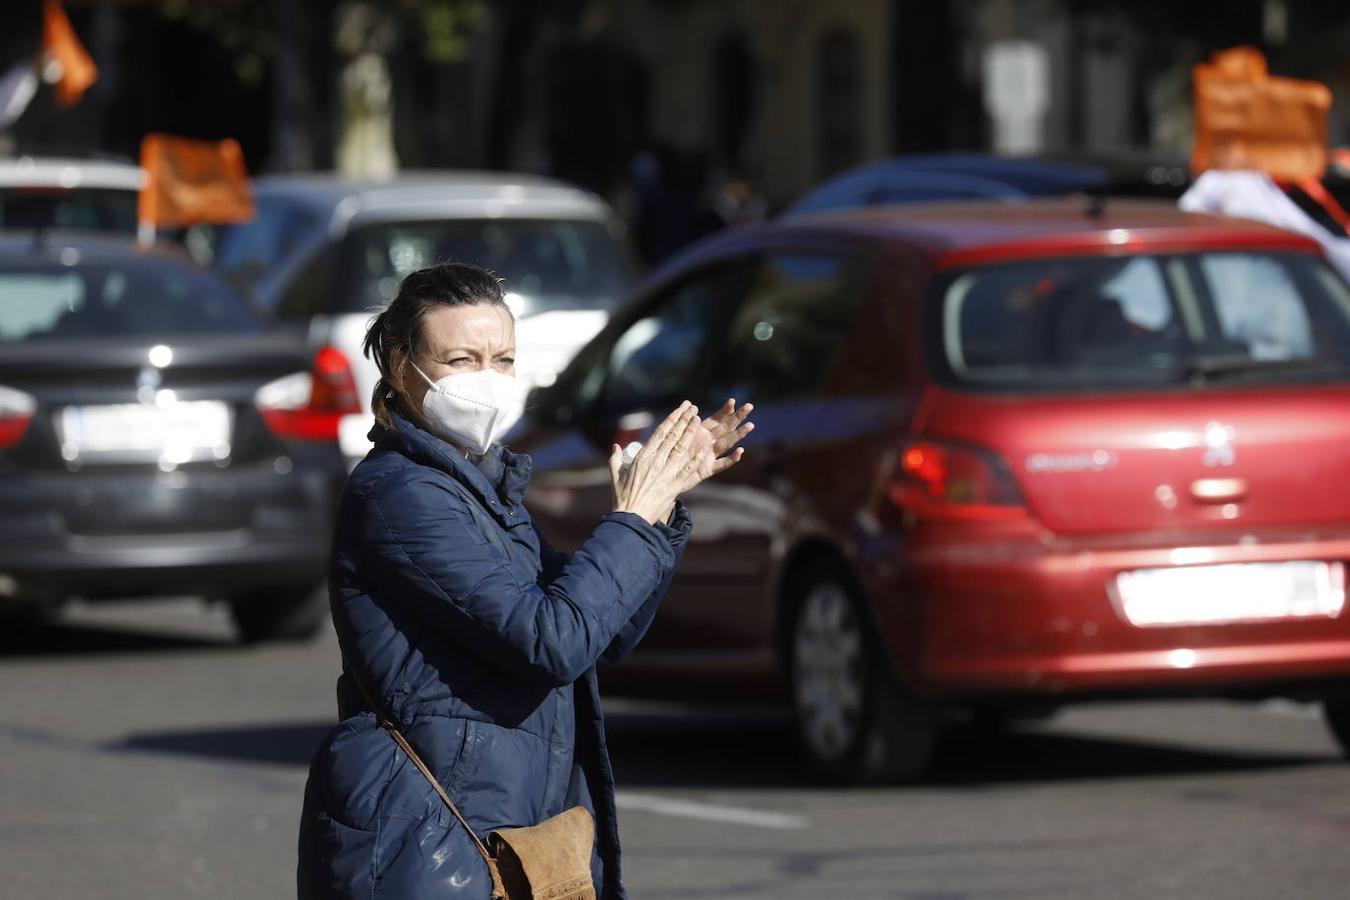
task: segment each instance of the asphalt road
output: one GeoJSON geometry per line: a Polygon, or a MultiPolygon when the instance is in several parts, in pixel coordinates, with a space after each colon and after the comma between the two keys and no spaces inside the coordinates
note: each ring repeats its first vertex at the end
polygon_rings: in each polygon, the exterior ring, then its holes
{"type": "MultiPolygon", "coordinates": [[[[1006,898],[1342,898],[1350,895],[1350,772],[1313,709],[1293,705],[1135,704],[1075,709],[1031,730],[995,737],[955,731],[943,742],[942,761],[928,785],[881,790],[835,790],[804,786],[796,768],[787,721],[772,710],[701,712],[613,701],[610,705],[612,747],[620,783],[626,880],[633,898],[911,898],[915,900],[1006,898]]],[[[293,896],[295,827],[308,756],[332,720],[337,651],[331,634],[305,646],[237,648],[224,614],[181,603],[77,610],[55,625],[0,628],[0,898],[260,898],[293,896]]]]}

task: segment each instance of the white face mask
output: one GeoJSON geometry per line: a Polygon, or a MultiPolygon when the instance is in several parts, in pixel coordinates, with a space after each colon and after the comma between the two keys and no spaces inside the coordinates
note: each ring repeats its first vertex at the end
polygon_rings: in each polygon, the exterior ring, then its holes
{"type": "Polygon", "coordinates": [[[490,369],[449,375],[434,382],[413,363],[412,366],[430,387],[422,401],[422,412],[434,433],[443,438],[461,444],[474,454],[481,456],[519,420],[523,412],[523,406],[514,377],[490,369]]]}

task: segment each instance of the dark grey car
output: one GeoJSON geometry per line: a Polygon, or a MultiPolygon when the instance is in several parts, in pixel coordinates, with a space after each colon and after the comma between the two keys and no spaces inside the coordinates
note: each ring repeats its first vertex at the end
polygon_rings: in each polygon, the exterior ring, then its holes
{"type": "Polygon", "coordinates": [[[358,407],[351,373],[321,349],[316,356],[301,336],[269,331],[244,300],[219,278],[166,251],[139,251],[123,240],[39,236],[0,239],[0,610],[51,605],[73,596],[92,599],[169,594],[200,594],[227,600],[245,639],[302,636],[317,628],[327,612],[321,590],[334,500],[346,471],[337,444],[337,418],[358,407]]]}

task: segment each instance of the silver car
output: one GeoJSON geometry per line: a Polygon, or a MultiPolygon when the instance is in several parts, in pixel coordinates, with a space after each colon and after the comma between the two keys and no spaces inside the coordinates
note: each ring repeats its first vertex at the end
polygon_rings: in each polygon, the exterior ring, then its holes
{"type": "Polygon", "coordinates": [[[369,450],[369,396],[379,375],[374,364],[361,356],[362,337],[372,314],[393,299],[405,274],[438,262],[465,262],[483,266],[505,277],[508,300],[517,318],[518,378],[522,392],[552,383],[557,374],[602,327],[631,286],[635,271],[622,222],[598,196],[556,181],[518,174],[426,172],[406,173],[386,181],[362,182],[331,175],[280,176],[257,179],[254,188],[259,215],[251,222],[221,229],[214,243],[214,264],[280,320],[308,324],[312,343],[340,351],[352,368],[363,404],[362,414],[345,417],[340,429],[341,448],[352,463],[369,450]]]}
{"type": "Polygon", "coordinates": [[[71,232],[93,232],[121,234],[130,237],[137,233],[137,197],[147,177],[145,171],[133,163],[120,161],[54,157],[20,156],[0,159],[0,229],[15,231],[55,229],[71,232]]]}

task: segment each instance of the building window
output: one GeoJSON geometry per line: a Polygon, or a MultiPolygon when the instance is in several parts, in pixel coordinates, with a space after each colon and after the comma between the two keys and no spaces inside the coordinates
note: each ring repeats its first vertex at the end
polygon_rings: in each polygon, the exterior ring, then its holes
{"type": "Polygon", "coordinates": [[[840,27],[829,30],[819,40],[816,63],[818,139],[819,143],[818,162],[820,176],[828,176],[859,162],[862,156],[861,111],[862,78],[860,42],[852,30],[840,27]]]}

